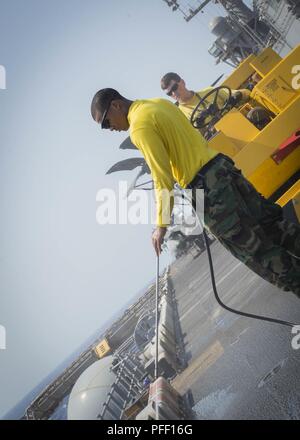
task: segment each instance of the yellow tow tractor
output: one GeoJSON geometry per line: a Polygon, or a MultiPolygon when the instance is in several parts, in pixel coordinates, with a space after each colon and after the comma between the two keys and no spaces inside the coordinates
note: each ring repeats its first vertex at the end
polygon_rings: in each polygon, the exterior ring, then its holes
{"type": "Polygon", "coordinates": [[[300,119],[300,44],[286,56],[282,58],[270,48],[266,48],[258,55],[251,55],[241,63],[223,83],[203,97],[194,110],[191,116],[191,123],[204,134],[212,148],[233,158],[236,165],[261,194],[277,203],[283,207],[286,215],[291,220],[300,222],[300,119]],[[229,98],[221,108],[218,103],[218,95],[222,88],[226,89],[230,98],[232,89],[251,89],[250,100],[238,108],[231,106],[229,98]],[[206,105],[208,95],[210,95],[210,105],[206,105]]]}

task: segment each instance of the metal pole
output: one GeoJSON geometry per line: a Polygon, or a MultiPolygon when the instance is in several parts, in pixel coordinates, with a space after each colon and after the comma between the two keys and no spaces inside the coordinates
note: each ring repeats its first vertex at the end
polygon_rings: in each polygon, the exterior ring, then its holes
{"type": "MultiPolygon", "coordinates": [[[[155,380],[157,381],[158,377],[158,314],[159,294],[159,255],[157,255],[156,266],[156,340],[155,367],[155,380]]],[[[159,420],[158,396],[157,382],[155,383],[156,388],[155,393],[156,391],[155,406],[156,420],[159,420]]]]}
{"type": "Polygon", "coordinates": [[[159,255],[157,255],[156,266],[156,334],[156,345],[155,364],[155,381],[158,377],[158,313],[159,293],[159,255]]]}

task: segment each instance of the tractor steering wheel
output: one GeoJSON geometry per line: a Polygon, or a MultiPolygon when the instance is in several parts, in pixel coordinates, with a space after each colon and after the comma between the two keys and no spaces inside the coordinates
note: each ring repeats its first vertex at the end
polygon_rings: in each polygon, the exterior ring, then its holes
{"type": "Polygon", "coordinates": [[[231,99],[232,93],[230,88],[226,86],[220,86],[211,90],[202,97],[194,109],[190,117],[190,121],[194,128],[200,129],[209,126],[211,126],[219,120],[223,115],[225,113],[232,108],[232,104],[231,99]],[[226,90],[228,96],[223,105],[224,106],[219,106],[218,100],[220,89],[226,90]],[[205,102],[209,96],[214,96],[212,103],[208,104],[205,102]],[[203,109],[199,110],[202,105],[203,109]]]}

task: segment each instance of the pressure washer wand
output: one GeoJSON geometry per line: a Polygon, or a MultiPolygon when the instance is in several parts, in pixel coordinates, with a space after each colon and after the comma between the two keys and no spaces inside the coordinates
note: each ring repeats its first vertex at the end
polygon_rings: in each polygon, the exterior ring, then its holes
{"type": "Polygon", "coordinates": [[[155,327],[156,327],[155,333],[156,337],[155,350],[155,373],[156,387],[155,408],[156,416],[156,420],[159,420],[159,416],[158,397],[158,386],[157,382],[158,376],[158,321],[159,323],[158,315],[159,293],[159,254],[157,254],[156,261],[156,323],[155,327]]]}
{"type": "Polygon", "coordinates": [[[155,346],[156,350],[155,357],[155,379],[159,378],[158,377],[158,314],[159,294],[159,255],[157,255],[156,260],[156,327],[155,333],[156,337],[156,342],[155,346]]]}

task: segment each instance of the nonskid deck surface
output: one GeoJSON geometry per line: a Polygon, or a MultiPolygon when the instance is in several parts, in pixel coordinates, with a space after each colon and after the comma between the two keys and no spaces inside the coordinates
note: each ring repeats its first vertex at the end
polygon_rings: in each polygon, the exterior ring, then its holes
{"type": "MultiPolygon", "coordinates": [[[[171,266],[170,277],[175,293],[187,366],[171,383],[182,394],[188,393],[196,419],[300,419],[300,350],[293,349],[291,328],[235,315],[221,308],[216,302],[212,289],[206,251],[195,258],[191,253],[178,260],[171,266]]],[[[232,256],[218,243],[214,242],[211,246],[218,291],[221,298],[226,304],[238,310],[282,319],[300,324],[300,300],[294,294],[283,292],[260,278],[232,256]]]]}

